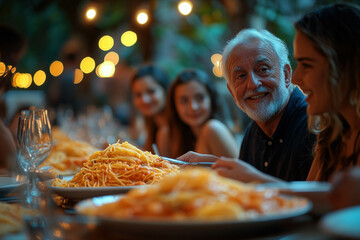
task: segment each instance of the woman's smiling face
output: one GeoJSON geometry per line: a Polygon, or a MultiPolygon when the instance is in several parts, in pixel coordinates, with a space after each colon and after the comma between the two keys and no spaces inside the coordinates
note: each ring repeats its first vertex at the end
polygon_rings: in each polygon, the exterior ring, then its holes
{"type": "Polygon", "coordinates": [[[176,109],[181,120],[191,127],[199,127],[208,120],[211,114],[211,101],[210,96],[205,86],[198,82],[194,80],[189,82],[178,85],[174,92],[174,96],[176,109]]]}
{"type": "Polygon", "coordinates": [[[165,108],[166,100],[166,93],[163,87],[159,84],[150,76],[147,76],[140,78],[135,81],[132,87],[133,101],[134,105],[144,116],[149,117],[154,116],[159,113],[165,108]]]}
{"type": "Polygon", "coordinates": [[[297,66],[294,72],[292,80],[293,83],[299,86],[306,96],[306,100],[308,104],[307,113],[310,115],[319,115],[323,113],[328,112],[330,108],[331,98],[329,91],[326,89],[328,84],[328,69],[329,63],[327,59],[315,49],[313,43],[305,34],[297,30],[294,41],[294,57],[297,63],[297,66]]]}

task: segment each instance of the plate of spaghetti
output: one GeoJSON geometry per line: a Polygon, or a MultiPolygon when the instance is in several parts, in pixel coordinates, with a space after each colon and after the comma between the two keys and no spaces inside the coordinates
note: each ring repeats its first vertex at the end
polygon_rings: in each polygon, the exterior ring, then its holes
{"type": "Polygon", "coordinates": [[[143,151],[128,142],[121,143],[117,142],[109,145],[105,150],[96,152],[90,156],[79,172],[70,179],[64,178],[56,178],[50,182],[50,189],[63,197],[77,199],[86,198],[95,196],[122,193],[126,192],[131,189],[156,183],[162,181],[165,176],[170,175],[175,175],[179,173],[179,167],[164,160],[157,156],[147,151],[143,151]]]}
{"type": "Polygon", "coordinates": [[[133,235],[143,234],[160,236],[163,234],[167,237],[178,236],[216,236],[216,234],[237,234],[241,232],[263,229],[273,225],[307,213],[311,208],[311,203],[306,198],[280,195],[275,189],[257,189],[252,185],[246,184],[219,176],[213,170],[195,167],[190,169],[184,169],[178,175],[169,176],[162,182],[144,188],[131,190],[125,194],[99,197],[85,200],[78,203],[75,208],[78,213],[98,218],[107,230],[115,229],[133,235]]]}
{"type": "Polygon", "coordinates": [[[69,175],[73,175],[79,172],[84,163],[88,160],[91,155],[100,150],[86,142],[72,140],[68,139],[68,140],[65,139],[60,141],[56,141],[52,149],[51,150],[49,156],[45,160],[39,167],[51,167],[53,171],[51,171],[53,175],[61,175],[65,176],[69,175]]]}

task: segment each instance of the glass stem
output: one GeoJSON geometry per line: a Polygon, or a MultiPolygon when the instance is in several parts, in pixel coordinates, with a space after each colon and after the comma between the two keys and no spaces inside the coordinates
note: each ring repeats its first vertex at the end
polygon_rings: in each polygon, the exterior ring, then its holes
{"type": "Polygon", "coordinates": [[[27,199],[27,203],[28,203],[30,207],[36,207],[38,200],[38,199],[40,195],[39,190],[37,186],[37,177],[36,168],[36,164],[32,164],[32,165],[29,170],[29,182],[27,199]]]}

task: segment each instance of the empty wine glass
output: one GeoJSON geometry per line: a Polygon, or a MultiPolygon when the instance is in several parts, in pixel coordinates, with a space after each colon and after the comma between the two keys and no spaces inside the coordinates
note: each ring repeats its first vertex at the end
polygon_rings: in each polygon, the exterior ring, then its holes
{"type": "Polygon", "coordinates": [[[19,120],[17,136],[18,146],[18,152],[19,164],[23,169],[29,180],[29,185],[26,197],[26,201],[29,205],[36,204],[36,197],[40,194],[37,187],[37,176],[36,174],[38,166],[46,159],[52,147],[51,125],[47,114],[47,110],[43,109],[34,109],[30,110],[22,111],[19,120]]]}

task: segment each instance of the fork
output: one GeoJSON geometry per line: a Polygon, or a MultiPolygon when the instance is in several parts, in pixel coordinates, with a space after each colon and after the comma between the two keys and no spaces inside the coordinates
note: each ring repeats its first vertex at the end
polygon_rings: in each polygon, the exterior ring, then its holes
{"type": "Polygon", "coordinates": [[[185,165],[200,166],[208,166],[208,167],[213,165],[215,163],[213,162],[188,162],[172,158],[161,156],[159,152],[156,144],[152,144],[153,151],[154,151],[156,155],[158,155],[161,159],[177,164],[185,165]]]}

